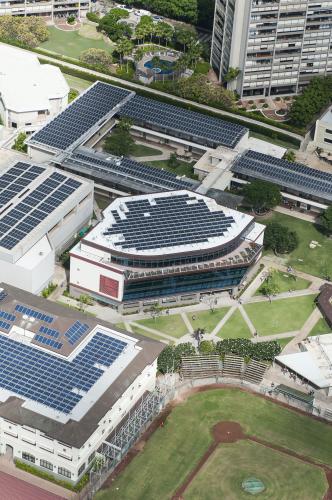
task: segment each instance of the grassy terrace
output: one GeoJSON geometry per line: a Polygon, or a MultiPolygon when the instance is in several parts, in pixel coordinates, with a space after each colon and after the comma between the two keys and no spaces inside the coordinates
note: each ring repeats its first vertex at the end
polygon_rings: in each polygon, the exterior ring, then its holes
{"type": "Polygon", "coordinates": [[[250,331],[240,311],[237,309],[231,316],[224,325],[217,335],[223,339],[230,338],[251,338],[252,336],[250,331]]]}
{"type": "Polygon", "coordinates": [[[72,58],[79,59],[81,52],[91,48],[103,49],[112,52],[112,45],[105,43],[102,37],[102,35],[96,32],[95,28],[92,30],[87,30],[85,26],[82,31],[66,31],[60,30],[54,27],[48,27],[49,33],[49,39],[41,44],[40,48],[72,58]],[[95,31],[95,37],[93,37],[93,30],[95,31]]]}
{"type": "Polygon", "coordinates": [[[179,338],[188,333],[188,329],[184,322],[180,314],[174,314],[176,315],[166,316],[166,315],[155,318],[144,319],[136,321],[137,325],[142,325],[152,329],[157,330],[170,336],[175,338],[179,338]]]}
{"type": "Polygon", "coordinates": [[[324,318],[322,318],[318,320],[318,321],[315,325],[311,331],[309,336],[315,336],[325,334],[332,333],[332,329],[331,328],[327,323],[324,318]]]}
{"type": "Polygon", "coordinates": [[[162,151],[156,148],[151,147],[143,144],[140,144],[136,143],[133,147],[131,154],[132,157],[138,157],[136,158],[147,156],[154,156],[162,154],[162,151]]]}
{"type": "Polygon", "coordinates": [[[275,212],[268,217],[258,218],[263,224],[267,224],[271,222],[277,222],[293,230],[298,234],[299,242],[299,246],[290,254],[286,256],[287,263],[296,269],[305,272],[314,276],[322,277],[328,275],[332,277],[332,239],[327,238],[320,230],[319,227],[311,223],[297,218],[275,212]],[[319,245],[312,249],[309,247],[310,241],[317,241],[319,245]]]}
{"type": "Polygon", "coordinates": [[[313,294],[299,297],[275,300],[270,303],[267,301],[255,303],[247,304],[244,307],[248,315],[260,336],[264,336],[299,330],[303,325],[315,308],[314,299],[317,296],[313,294]]]}
{"type": "Polygon", "coordinates": [[[188,317],[193,329],[204,328],[206,331],[206,333],[211,333],[218,324],[223,318],[226,314],[230,308],[221,308],[213,311],[213,312],[209,310],[191,313],[188,317]]]}
{"type": "Polygon", "coordinates": [[[176,174],[180,176],[184,175],[190,178],[197,179],[197,177],[194,173],[193,165],[197,162],[194,161],[190,163],[180,160],[178,160],[178,166],[174,167],[169,166],[168,161],[169,160],[158,160],[154,161],[144,162],[147,164],[154,167],[163,169],[171,172],[176,174]]]}
{"type": "MultiPolygon", "coordinates": [[[[275,271],[273,275],[273,283],[278,286],[279,291],[278,293],[286,292],[290,290],[301,290],[306,289],[310,286],[310,282],[307,280],[296,276],[291,274],[280,271],[275,271]]],[[[262,289],[265,283],[263,283],[256,292],[255,295],[262,295],[262,289]]]]}
{"type": "MultiPolygon", "coordinates": [[[[185,402],[175,408],[167,419],[163,428],[159,428],[145,444],[143,449],[126,468],[114,482],[109,490],[99,492],[96,496],[96,500],[120,499],[125,500],[169,500],[208,448],[212,440],[210,429],[220,421],[236,421],[240,423],[244,432],[332,466],[332,426],[294,412],[251,394],[232,389],[217,389],[195,394],[185,402]]],[[[227,474],[225,484],[223,480],[224,460],[220,465],[220,469],[214,477],[214,483],[208,484],[205,477],[198,474],[197,481],[204,480],[207,489],[202,496],[186,496],[195,494],[188,489],[185,498],[213,498],[228,499],[227,490],[222,490],[223,484],[227,487],[233,483],[234,495],[238,489],[238,470],[252,471],[269,486],[274,477],[278,479],[278,490],[275,495],[261,498],[282,499],[298,498],[316,500],[322,498],[325,486],[322,475],[314,472],[317,468],[301,468],[299,462],[285,460],[287,456],[282,457],[269,453],[269,449],[259,450],[255,447],[240,450],[237,446],[224,445],[227,455],[221,454],[227,465],[227,474]],[[314,496],[308,495],[306,488],[311,488],[307,481],[306,474],[310,476],[315,489],[314,496]],[[216,477],[219,484],[218,495],[208,496],[210,491],[216,491],[216,477]],[[226,459],[231,457],[230,453],[235,453],[241,462],[226,459]],[[274,464],[267,477],[267,468],[265,464],[274,464]],[[257,466],[254,471],[247,467],[253,467],[256,462],[257,466]],[[288,494],[292,485],[294,493],[288,494]],[[288,463],[288,469],[284,468],[284,463],[288,463]]],[[[201,483],[192,482],[193,487],[199,488],[201,483]]]]}

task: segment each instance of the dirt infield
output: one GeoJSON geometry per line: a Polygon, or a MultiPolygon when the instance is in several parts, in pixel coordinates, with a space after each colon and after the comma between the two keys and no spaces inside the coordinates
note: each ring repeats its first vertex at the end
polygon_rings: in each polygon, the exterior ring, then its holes
{"type": "MultiPolygon", "coordinates": [[[[239,423],[232,421],[223,421],[215,425],[211,431],[214,440],[197,464],[174,494],[171,500],[182,500],[183,494],[209,458],[219,445],[223,443],[234,443],[241,440],[248,440],[297,459],[312,466],[319,467],[324,471],[328,484],[328,489],[323,500],[332,500],[332,468],[322,463],[316,462],[308,457],[298,454],[282,447],[255,437],[244,434],[242,427],[239,423]]],[[[253,394],[257,397],[271,401],[278,405],[298,413],[322,422],[328,425],[332,425],[320,417],[311,415],[301,409],[293,407],[285,403],[273,399],[262,394],[258,394],[248,389],[224,384],[215,384],[190,389],[181,394],[179,398],[171,402],[155,420],[151,424],[142,436],[139,442],[131,449],[123,460],[116,468],[111,475],[103,485],[102,490],[110,487],[115,479],[127,466],[144,448],[145,444],[153,434],[158,427],[163,427],[164,423],[174,407],[185,402],[187,398],[193,394],[218,389],[234,389],[253,394]]]]}

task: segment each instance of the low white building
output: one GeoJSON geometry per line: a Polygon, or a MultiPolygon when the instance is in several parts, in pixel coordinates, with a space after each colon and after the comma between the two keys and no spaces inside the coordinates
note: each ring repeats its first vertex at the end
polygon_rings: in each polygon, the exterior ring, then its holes
{"type": "Polygon", "coordinates": [[[61,253],[75,237],[80,229],[88,224],[93,210],[93,182],[67,173],[60,172],[53,167],[34,165],[28,162],[16,161],[12,166],[8,167],[0,172],[0,280],[33,293],[39,293],[52,279],[54,273],[55,255],[61,253]]]}
{"type": "Polygon", "coordinates": [[[5,284],[0,284],[0,308],[2,312],[0,323],[0,357],[2,366],[6,365],[6,370],[0,372],[0,453],[30,464],[61,479],[77,482],[92,464],[96,453],[114,430],[142,397],[155,389],[157,358],[164,346],[160,342],[127,332],[116,330],[113,326],[5,284]]]}
{"type": "Polygon", "coordinates": [[[332,105],[322,117],[317,120],[316,123],[315,134],[313,143],[316,148],[320,148],[327,152],[332,152],[332,105]]]}
{"type": "Polygon", "coordinates": [[[68,103],[69,87],[59,68],[48,64],[41,64],[35,54],[29,53],[4,44],[0,44],[0,114],[3,124],[7,127],[34,130],[42,125],[50,118],[65,109],[68,103]]]}

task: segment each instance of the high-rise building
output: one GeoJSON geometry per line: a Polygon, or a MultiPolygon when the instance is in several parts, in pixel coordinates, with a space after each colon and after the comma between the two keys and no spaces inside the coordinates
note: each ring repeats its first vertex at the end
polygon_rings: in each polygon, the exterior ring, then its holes
{"type": "Polygon", "coordinates": [[[53,20],[57,17],[65,17],[72,14],[78,17],[84,17],[90,9],[90,0],[14,0],[0,0],[0,15],[37,16],[44,16],[53,20]]]}
{"type": "Polygon", "coordinates": [[[323,1],[307,0],[216,0],[214,26],[212,43],[211,62],[221,81],[230,68],[238,68],[240,72],[237,78],[229,83],[228,87],[238,92],[241,97],[252,96],[263,96],[298,93],[315,76],[332,74],[332,0],[323,1]]]}

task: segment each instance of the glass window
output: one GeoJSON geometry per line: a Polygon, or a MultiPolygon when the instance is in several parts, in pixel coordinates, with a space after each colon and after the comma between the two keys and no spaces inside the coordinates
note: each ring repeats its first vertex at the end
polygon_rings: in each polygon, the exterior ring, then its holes
{"type": "Polygon", "coordinates": [[[24,452],[22,452],[22,458],[27,461],[34,463],[35,463],[35,457],[32,455],[28,453],[24,452]]]}
{"type": "Polygon", "coordinates": [[[68,470],[62,467],[59,467],[58,470],[58,474],[62,475],[68,478],[71,478],[71,472],[68,470]]]}
{"type": "Polygon", "coordinates": [[[53,471],[53,464],[45,460],[41,459],[40,462],[40,466],[46,469],[53,471]]]}
{"type": "Polygon", "coordinates": [[[85,463],[83,463],[79,469],[78,472],[78,476],[80,476],[84,471],[86,467],[85,463]]]}

